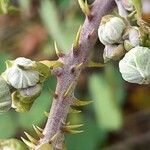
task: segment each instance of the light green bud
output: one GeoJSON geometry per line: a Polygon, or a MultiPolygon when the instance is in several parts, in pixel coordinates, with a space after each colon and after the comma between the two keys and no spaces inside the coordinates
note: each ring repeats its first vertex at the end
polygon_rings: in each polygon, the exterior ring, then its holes
{"type": "Polygon", "coordinates": [[[124,49],[123,44],[119,44],[121,45],[106,45],[104,51],[103,55],[104,61],[105,63],[109,61],[110,60],[118,60],[125,54],[125,50],[124,49]]]}
{"type": "Polygon", "coordinates": [[[132,83],[143,84],[150,84],[150,49],[146,47],[136,46],[138,47],[136,47],[132,49],[128,52],[126,53],[124,57],[119,63],[119,69],[122,75],[123,79],[127,81],[132,83]]]}
{"type": "Polygon", "coordinates": [[[111,19],[110,17],[110,21],[109,19],[105,24],[101,24],[99,27],[98,31],[98,35],[101,42],[105,45],[119,43],[122,41],[122,36],[124,29],[125,31],[126,26],[123,20],[124,19],[122,19],[118,17],[112,17],[111,19]]]}
{"type": "Polygon", "coordinates": [[[39,62],[33,61],[29,59],[21,57],[20,57],[13,61],[8,61],[6,62],[7,68],[5,72],[4,71],[3,76],[8,83],[9,84],[16,89],[28,88],[29,87],[34,86],[38,83],[41,83],[45,81],[50,74],[50,72],[49,68],[45,65],[39,62]]]}
{"type": "Polygon", "coordinates": [[[10,89],[9,86],[5,80],[0,76],[0,112],[4,112],[9,110],[11,107],[12,102],[11,97],[10,89]]]}

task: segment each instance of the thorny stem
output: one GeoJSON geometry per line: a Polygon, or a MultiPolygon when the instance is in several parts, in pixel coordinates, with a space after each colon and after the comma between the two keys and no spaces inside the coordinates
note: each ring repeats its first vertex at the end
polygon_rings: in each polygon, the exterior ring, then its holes
{"type": "MultiPolygon", "coordinates": [[[[82,63],[85,64],[89,59],[89,51],[92,50],[98,37],[97,32],[100,22],[101,18],[108,13],[113,9],[115,5],[114,0],[95,0],[95,1],[91,6],[91,14],[92,18],[90,20],[87,16],[81,30],[81,33],[78,47],[76,50],[72,47],[69,54],[65,55],[65,56],[60,58],[62,62],[63,61],[64,65],[61,73],[57,78],[57,84],[55,93],[59,96],[57,98],[53,98],[53,102],[52,105],[46,125],[43,132],[44,137],[40,139],[39,143],[36,148],[36,150],[38,150],[39,146],[50,141],[53,136],[60,131],[66,121],[67,115],[69,111],[70,105],[73,103],[74,99],[74,90],[81,72],[85,67],[85,65],[84,65],[73,72],[71,71],[73,66],[75,66],[82,63]],[[64,94],[68,88],[73,82],[73,84],[72,91],[66,96],[64,98],[64,94]]],[[[59,150],[63,148],[62,147],[64,140],[64,134],[61,132],[60,134],[52,144],[54,148],[59,150]]]]}

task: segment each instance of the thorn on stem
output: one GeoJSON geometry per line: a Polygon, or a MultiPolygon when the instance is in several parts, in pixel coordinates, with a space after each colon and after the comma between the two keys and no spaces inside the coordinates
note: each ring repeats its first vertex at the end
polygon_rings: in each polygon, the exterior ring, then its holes
{"type": "Polygon", "coordinates": [[[34,149],[35,149],[35,144],[34,144],[31,142],[27,140],[22,137],[21,138],[22,140],[29,148],[34,149]]]}
{"type": "Polygon", "coordinates": [[[44,110],[44,114],[47,118],[49,115],[49,113],[45,111],[44,110]]]}
{"type": "Polygon", "coordinates": [[[83,62],[79,64],[76,64],[76,65],[72,67],[70,72],[73,74],[80,69],[81,69],[81,67],[85,64],[83,62]]]}
{"type": "Polygon", "coordinates": [[[88,39],[92,39],[91,38],[94,33],[95,29],[93,29],[88,35],[88,39]]]}
{"type": "Polygon", "coordinates": [[[74,56],[78,56],[79,52],[79,43],[81,32],[82,26],[80,26],[77,33],[75,40],[73,44],[73,52],[74,56]]]}
{"type": "Polygon", "coordinates": [[[55,141],[58,136],[59,136],[60,132],[59,130],[55,135],[54,133],[54,136],[50,139],[49,143],[51,144],[54,140],[55,141]]]}
{"type": "Polygon", "coordinates": [[[61,53],[63,52],[59,50],[56,42],[54,42],[54,46],[56,54],[58,57],[62,57],[66,54],[63,53],[61,53]]]}
{"type": "Polygon", "coordinates": [[[73,109],[75,108],[70,108],[69,113],[81,113],[81,110],[73,109]]]}
{"type": "Polygon", "coordinates": [[[72,92],[75,85],[74,86],[74,82],[72,82],[64,93],[63,97],[65,98],[72,92]]]}
{"type": "Polygon", "coordinates": [[[33,127],[39,138],[42,138],[44,136],[42,132],[38,126],[33,125],[33,127]]]}
{"type": "Polygon", "coordinates": [[[39,140],[37,140],[31,136],[31,135],[26,132],[24,132],[24,133],[29,140],[34,144],[37,145],[38,141],[39,140]]]}
{"type": "Polygon", "coordinates": [[[58,94],[57,94],[53,91],[50,89],[49,88],[50,96],[51,94],[53,98],[54,97],[56,99],[58,99],[58,94]]]}
{"type": "Polygon", "coordinates": [[[80,6],[81,9],[86,16],[91,20],[91,13],[90,6],[88,4],[87,0],[85,0],[85,2],[82,0],[78,0],[78,2],[80,6]]]}
{"type": "Polygon", "coordinates": [[[85,106],[91,104],[93,101],[80,100],[80,99],[75,98],[75,102],[74,100],[73,106],[85,106]]]}

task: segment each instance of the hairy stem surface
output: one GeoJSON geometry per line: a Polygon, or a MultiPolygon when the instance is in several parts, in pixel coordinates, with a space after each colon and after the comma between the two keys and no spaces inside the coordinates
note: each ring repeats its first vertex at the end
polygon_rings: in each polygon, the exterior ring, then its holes
{"type": "Polygon", "coordinates": [[[90,16],[91,17],[86,17],[85,21],[82,27],[78,47],[75,49],[72,47],[69,54],[62,56],[64,57],[58,58],[65,64],[62,68],[61,72],[57,78],[57,84],[55,93],[57,96],[53,98],[53,102],[52,105],[46,125],[44,129],[43,134],[44,135],[39,142],[39,143],[36,149],[42,144],[50,141],[51,139],[56,133],[61,132],[57,138],[53,141],[52,142],[54,149],[62,149],[62,145],[64,141],[64,135],[61,131],[61,129],[66,121],[67,115],[69,111],[70,105],[73,103],[74,99],[74,90],[81,72],[85,67],[87,62],[89,59],[89,53],[93,48],[98,37],[97,31],[100,23],[101,18],[113,9],[115,5],[113,0],[95,0],[95,2],[91,5],[90,16]],[[71,89],[66,96],[64,96],[67,90],[71,85],[71,89]],[[80,63],[84,64],[79,68],[74,67],[79,64],[82,64],[80,63]],[[74,68],[74,71],[72,71],[73,69],[74,68]]]}

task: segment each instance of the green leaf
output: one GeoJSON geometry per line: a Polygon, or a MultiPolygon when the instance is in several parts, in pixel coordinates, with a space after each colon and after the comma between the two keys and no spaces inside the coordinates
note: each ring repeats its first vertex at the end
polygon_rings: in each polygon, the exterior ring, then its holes
{"type": "MultiPolygon", "coordinates": [[[[103,75],[96,74],[92,76],[89,83],[90,92],[92,96],[93,101],[94,99],[94,104],[96,116],[98,122],[100,126],[106,130],[116,130],[120,128],[122,124],[122,115],[121,110],[117,102],[117,100],[115,96],[114,95],[114,90],[112,90],[111,86],[108,84],[103,75]]],[[[117,92],[116,90],[115,92],[117,92]]]]}
{"type": "Polygon", "coordinates": [[[6,54],[7,53],[0,52],[0,73],[3,71],[5,71],[6,67],[5,61],[9,59],[10,59],[10,55],[6,54]]]}
{"type": "Polygon", "coordinates": [[[34,103],[30,111],[26,113],[20,113],[18,114],[19,118],[20,125],[24,128],[30,129],[32,126],[32,124],[40,125],[41,124],[47,119],[44,115],[44,111],[49,110],[50,106],[50,103],[52,98],[48,92],[49,91],[45,92],[43,91],[41,95],[34,103]]]}
{"type": "Polygon", "coordinates": [[[84,132],[79,134],[74,135],[68,134],[66,136],[66,144],[68,149],[71,150],[94,150],[98,148],[96,146],[98,142],[99,145],[103,145],[102,144],[106,139],[107,135],[105,131],[100,129],[98,125],[97,125],[95,121],[90,118],[86,118],[88,117],[86,116],[83,121],[84,125],[84,126],[80,128],[84,130],[84,132]],[[75,145],[77,146],[74,146],[75,145]]]}
{"type": "Polygon", "coordinates": [[[55,10],[57,10],[53,2],[48,0],[43,0],[42,2],[41,0],[41,5],[40,12],[41,18],[45,26],[46,27],[49,34],[53,39],[55,41],[58,43],[62,50],[66,50],[68,49],[68,45],[66,40],[65,39],[64,34],[61,29],[61,23],[58,17],[57,11],[55,10]]]}
{"type": "Polygon", "coordinates": [[[8,138],[14,136],[17,130],[17,126],[19,125],[15,124],[15,118],[14,113],[11,115],[12,112],[10,110],[9,112],[0,114],[0,137],[3,138],[8,138]]]}
{"type": "Polygon", "coordinates": [[[50,78],[45,82],[43,91],[42,92],[40,96],[37,100],[36,99],[30,111],[26,113],[18,113],[18,117],[19,123],[20,124],[22,128],[30,129],[32,128],[32,124],[39,125],[41,124],[47,119],[44,114],[45,111],[49,112],[52,98],[51,94],[50,96],[49,88],[53,89],[55,87],[56,83],[56,79],[53,77],[50,78]]]}
{"type": "Polygon", "coordinates": [[[105,67],[105,73],[104,71],[105,79],[105,80],[110,87],[112,92],[114,93],[113,96],[114,94],[114,98],[117,102],[118,103],[122,105],[124,102],[125,93],[124,88],[124,84],[123,84],[124,82],[122,78],[120,73],[117,68],[116,69],[113,65],[109,64],[105,67]]]}

